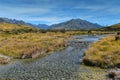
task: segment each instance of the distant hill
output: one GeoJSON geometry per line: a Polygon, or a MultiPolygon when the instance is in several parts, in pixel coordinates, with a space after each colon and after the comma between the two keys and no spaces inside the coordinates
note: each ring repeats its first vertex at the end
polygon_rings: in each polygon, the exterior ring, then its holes
{"type": "Polygon", "coordinates": [[[42,29],[50,29],[51,27],[45,24],[37,24],[39,25],[35,25],[35,27],[42,29]]]}
{"type": "Polygon", "coordinates": [[[120,23],[117,24],[116,24],[106,27],[102,28],[101,30],[112,30],[110,31],[116,30],[120,30],[120,23]]]}
{"type": "Polygon", "coordinates": [[[13,34],[23,33],[34,32],[40,31],[40,29],[35,28],[31,26],[20,24],[15,24],[3,22],[1,22],[0,25],[0,33],[4,33],[13,34]]]}
{"type": "Polygon", "coordinates": [[[51,25],[52,28],[50,29],[54,29],[57,30],[55,29],[60,30],[87,30],[100,28],[103,26],[96,24],[92,23],[85,20],[77,19],[73,19],[62,23],[56,24],[51,25]]]}
{"type": "Polygon", "coordinates": [[[0,30],[7,31],[8,30],[12,30],[25,29],[33,29],[33,27],[26,25],[17,24],[19,25],[15,24],[14,24],[3,22],[1,23],[0,24],[0,30]]]}

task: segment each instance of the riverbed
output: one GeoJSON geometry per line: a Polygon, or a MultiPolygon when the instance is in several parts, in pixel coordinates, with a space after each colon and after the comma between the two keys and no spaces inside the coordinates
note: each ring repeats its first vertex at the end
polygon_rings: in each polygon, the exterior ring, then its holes
{"type": "Polygon", "coordinates": [[[82,57],[84,53],[84,52],[89,46],[89,45],[98,40],[103,36],[93,36],[83,35],[81,36],[72,36],[70,40],[69,41],[69,46],[65,49],[60,51],[54,52],[52,54],[45,57],[34,60],[29,61],[23,60],[17,60],[10,63],[6,65],[0,65],[0,80],[7,80],[5,79],[14,80],[80,80],[80,79],[77,75],[78,71],[80,68],[82,57]]]}

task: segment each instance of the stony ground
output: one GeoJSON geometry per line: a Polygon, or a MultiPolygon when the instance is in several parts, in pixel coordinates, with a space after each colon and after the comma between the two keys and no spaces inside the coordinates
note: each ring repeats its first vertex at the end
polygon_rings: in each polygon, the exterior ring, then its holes
{"type": "MultiPolygon", "coordinates": [[[[80,37],[81,36],[75,36],[77,37],[73,37],[69,44],[69,47],[64,50],[56,52],[50,55],[43,58],[31,61],[21,60],[16,61],[6,65],[1,65],[0,68],[0,80],[88,80],[86,79],[81,78],[87,75],[85,74],[84,73],[86,72],[89,74],[87,71],[89,71],[85,68],[83,68],[79,65],[81,64],[81,59],[83,55],[84,51],[89,45],[92,42],[97,40],[99,38],[97,37],[92,37],[88,38],[88,36],[84,36],[80,37]],[[84,72],[82,72],[83,69],[84,72]],[[83,73],[81,74],[80,74],[81,72],[83,73]],[[84,39],[81,39],[82,38],[84,39]],[[79,72],[79,75],[78,74],[79,72]]],[[[93,80],[92,78],[91,80],[93,80]]],[[[103,78],[102,80],[104,80],[103,78]]]]}
{"type": "Polygon", "coordinates": [[[107,70],[98,68],[96,67],[90,67],[82,65],[81,66],[78,71],[78,74],[77,74],[80,80],[108,80],[107,74],[107,70]]]}

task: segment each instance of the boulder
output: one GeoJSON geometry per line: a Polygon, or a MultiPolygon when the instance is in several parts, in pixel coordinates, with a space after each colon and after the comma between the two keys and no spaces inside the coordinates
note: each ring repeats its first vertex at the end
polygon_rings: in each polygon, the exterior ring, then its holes
{"type": "Polygon", "coordinates": [[[109,71],[108,74],[108,78],[111,80],[120,80],[120,69],[113,69],[109,71]]]}

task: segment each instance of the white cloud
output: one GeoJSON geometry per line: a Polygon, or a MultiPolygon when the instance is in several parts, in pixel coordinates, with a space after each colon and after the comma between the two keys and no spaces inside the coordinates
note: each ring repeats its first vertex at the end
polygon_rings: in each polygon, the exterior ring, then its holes
{"type": "MultiPolygon", "coordinates": [[[[72,18],[80,18],[82,19],[91,21],[101,23],[106,23],[112,21],[110,20],[114,20],[114,22],[120,22],[119,19],[116,21],[116,19],[115,18],[111,18],[108,16],[113,15],[118,15],[119,18],[120,10],[119,11],[120,7],[120,6],[115,5],[111,6],[109,2],[109,1],[105,4],[101,5],[103,4],[98,5],[96,4],[92,5],[92,3],[87,3],[84,1],[79,3],[79,1],[78,0],[78,4],[73,4],[71,0],[71,2],[61,3],[65,1],[63,0],[59,2],[53,2],[52,4],[51,0],[35,0],[33,2],[35,3],[31,4],[28,4],[26,1],[26,4],[17,4],[19,5],[15,4],[16,5],[2,4],[0,2],[0,12],[1,10],[0,15],[1,17],[5,17],[13,19],[23,20],[29,22],[45,22],[51,24],[56,23],[63,22],[72,18]],[[69,4],[67,5],[61,6],[64,4],[69,4]],[[62,17],[58,17],[62,15],[59,14],[63,14],[62,17]],[[65,8],[66,11],[62,11],[65,10],[62,8],[65,8]],[[84,8],[86,10],[84,13],[84,8]],[[78,13],[75,12],[79,11],[78,12],[78,13]],[[76,13],[76,15],[73,14],[76,13]],[[103,18],[103,19],[100,18],[104,17],[103,18]],[[68,9],[71,8],[73,9],[68,9]],[[67,11],[70,10],[72,11],[67,11]],[[83,10],[81,10],[82,8],[83,10]],[[41,2],[43,3],[40,3],[41,2]],[[80,12],[81,11],[81,14],[80,12]],[[67,17],[68,16],[70,17],[67,17]],[[108,18],[110,19],[107,19],[108,18]],[[106,19],[108,20],[105,20],[106,19]]],[[[98,0],[100,1],[102,0],[98,0]]],[[[31,0],[30,2],[32,2],[31,0]]]]}
{"type": "MultiPolygon", "coordinates": [[[[36,16],[36,14],[40,15],[44,14],[43,15],[47,13],[51,12],[51,8],[47,8],[46,6],[46,8],[42,7],[18,7],[8,6],[4,6],[0,5],[0,9],[1,13],[0,11],[0,17],[6,17],[11,19],[15,19],[22,20],[27,21],[25,20],[30,21],[31,19],[32,22],[32,18],[34,22],[35,19],[28,16],[36,16]],[[30,20],[28,20],[29,18],[30,20]]],[[[43,19],[44,21],[44,18],[43,19]]],[[[40,20],[41,22],[41,19],[40,20]]]]}
{"type": "MultiPolygon", "coordinates": [[[[0,10],[3,10],[1,12],[5,14],[7,14],[4,12],[7,12],[8,15],[8,12],[13,14],[18,15],[26,13],[38,13],[43,14],[48,12],[52,9],[48,8],[44,8],[38,7],[14,7],[6,6],[8,7],[4,6],[0,6],[0,10]]],[[[1,13],[0,12],[0,14],[1,14],[1,13]]]]}
{"type": "Polygon", "coordinates": [[[68,20],[72,19],[69,17],[63,17],[65,18],[61,17],[39,17],[37,18],[26,18],[25,20],[29,22],[30,21],[42,21],[50,23],[48,24],[53,24],[62,22],[68,20]]]}

